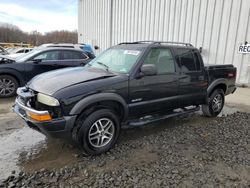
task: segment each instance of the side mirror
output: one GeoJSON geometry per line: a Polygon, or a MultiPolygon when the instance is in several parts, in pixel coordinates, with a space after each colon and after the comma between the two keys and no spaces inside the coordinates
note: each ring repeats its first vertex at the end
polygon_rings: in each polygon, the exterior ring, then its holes
{"type": "Polygon", "coordinates": [[[94,48],[96,50],[100,49],[99,48],[99,46],[95,45],[94,48]]]}
{"type": "Polygon", "coordinates": [[[36,64],[38,64],[42,62],[42,59],[33,59],[32,62],[36,64]]]}
{"type": "Polygon", "coordinates": [[[141,76],[150,76],[158,74],[157,73],[157,69],[155,65],[153,64],[146,64],[142,65],[142,66],[140,70],[141,70],[141,76]]]}

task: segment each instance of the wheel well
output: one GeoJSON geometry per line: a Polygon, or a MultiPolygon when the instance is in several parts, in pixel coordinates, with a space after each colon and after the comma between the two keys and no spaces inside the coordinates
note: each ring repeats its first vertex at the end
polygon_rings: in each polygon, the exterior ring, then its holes
{"type": "Polygon", "coordinates": [[[213,92],[214,91],[217,89],[221,89],[225,92],[223,93],[226,93],[227,88],[226,84],[219,84],[215,86],[209,94],[209,98],[213,92]]]}
{"type": "Polygon", "coordinates": [[[14,75],[10,73],[0,73],[0,76],[7,75],[12,77],[15,78],[19,85],[20,87],[21,83],[20,80],[14,75]]]}
{"type": "Polygon", "coordinates": [[[102,101],[94,103],[90,105],[83,109],[81,113],[80,114],[81,117],[84,116],[86,117],[87,116],[91,113],[97,110],[102,109],[104,108],[113,110],[116,115],[117,115],[120,120],[123,120],[124,116],[124,109],[122,105],[123,104],[119,104],[121,103],[114,101],[108,100],[106,101],[102,101]]]}

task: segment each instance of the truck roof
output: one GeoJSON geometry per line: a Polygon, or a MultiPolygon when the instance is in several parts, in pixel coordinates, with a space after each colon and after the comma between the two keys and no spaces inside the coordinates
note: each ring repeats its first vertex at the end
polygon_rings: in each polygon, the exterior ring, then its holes
{"type": "Polygon", "coordinates": [[[127,48],[129,45],[129,48],[134,49],[142,49],[147,47],[156,45],[157,46],[159,45],[166,46],[174,48],[178,48],[197,49],[192,44],[188,43],[179,42],[165,41],[138,41],[134,42],[124,42],[119,44],[114,48],[119,48],[123,47],[123,46],[127,48]]]}

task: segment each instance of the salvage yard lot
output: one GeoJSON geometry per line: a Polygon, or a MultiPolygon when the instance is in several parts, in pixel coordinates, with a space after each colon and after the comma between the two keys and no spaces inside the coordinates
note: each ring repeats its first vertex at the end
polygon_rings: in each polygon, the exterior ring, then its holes
{"type": "Polygon", "coordinates": [[[231,95],[226,98],[227,104],[224,109],[222,117],[214,118],[206,118],[198,113],[182,117],[172,118],[165,121],[137,128],[123,130],[122,134],[116,147],[106,154],[95,157],[86,157],[81,155],[80,151],[70,145],[57,140],[46,140],[44,136],[26,127],[23,128],[24,124],[10,109],[13,103],[14,99],[0,100],[1,107],[0,112],[0,141],[2,145],[0,153],[0,179],[5,181],[2,186],[12,185],[32,187],[61,186],[73,185],[83,187],[132,187],[165,187],[169,186],[180,187],[215,187],[219,186],[236,187],[246,187],[250,186],[250,116],[250,108],[249,101],[250,90],[239,88],[235,94],[231,95]],[[12,170],[17,171],[7,179],[6,178],[10,175],[12,170]],[[243,112],[235,112],[238,110],[243,112]]]}

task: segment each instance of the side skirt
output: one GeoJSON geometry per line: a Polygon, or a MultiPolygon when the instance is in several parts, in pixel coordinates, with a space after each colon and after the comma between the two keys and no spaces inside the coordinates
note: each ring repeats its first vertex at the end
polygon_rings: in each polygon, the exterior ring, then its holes
{"type": "Polygon", "coordinates": [[[133,127],[142,126],[147,124],[152,123],[159,121],[164,120],[168,118],[169,118],[181,115],[195,112],[200,110],[200,106],[188,106],[190,107],[180,108],[176,109],[171,112],[170,112],[166,114],[160,114],[150,115],[136,119],[129,120],[123,127],[128,127],[132,126],[133,127]]]}

